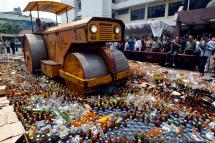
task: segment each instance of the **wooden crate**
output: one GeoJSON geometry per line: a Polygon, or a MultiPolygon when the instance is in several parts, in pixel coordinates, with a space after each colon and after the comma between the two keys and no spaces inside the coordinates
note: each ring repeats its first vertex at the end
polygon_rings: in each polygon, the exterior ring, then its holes
{"type": "Polygon", "coordinates": [[[62,69],[62,64],[51,60],[43,60],[41,61],[41,65],[42,73],[43,73],[48,76],[52,78],[60,76],[59,75],[59,70],[62,69]]]}

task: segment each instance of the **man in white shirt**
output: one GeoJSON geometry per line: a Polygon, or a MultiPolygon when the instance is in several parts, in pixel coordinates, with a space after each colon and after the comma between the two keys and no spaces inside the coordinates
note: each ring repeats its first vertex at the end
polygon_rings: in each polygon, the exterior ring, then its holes
{"type": "Polygon", "coordinates": [[[208,59],[211,57],[214,50],[215,49],[213,41],[209,39],[209,34],[205,33],[204,35],[203,33],[203,38],[204,42],[203,40],[204,45],[203,43],[202,48],[200,56],[199,71],[202,77],[203,76],[204,76],[205,69],[205,65],[206,65],[208,59]]]}
{"type": "Polygon", "coordinates": [[[211,45],[212,45],[214,50],[213,50],[211,55],[208,59],[205,67],[205,71],[208,72],[215,73],[215,37],[214,37],[212,38],[211,39],[211,45]]]}
{"type": "Polygon", "coordinates": [[[142,47],[142,42],[138,37],[135,43],[135,51],[138,51],[136,50],[141,51],[142,47]]]}
{"type": "Polygon", "coordinates": [[[2,40],[0,38],[0,54],[3,54],[4,52],[4,45],[2,40]]]}

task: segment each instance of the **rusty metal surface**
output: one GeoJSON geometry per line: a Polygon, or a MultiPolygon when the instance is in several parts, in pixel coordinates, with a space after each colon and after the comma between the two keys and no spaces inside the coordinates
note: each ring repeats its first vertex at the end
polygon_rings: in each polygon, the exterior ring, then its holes
{"type": "Polygon", "coordinates": [[[75,55],[80,62],[83,68],[86,80],[87,79],[94,78],[107,75],[108,74],[108,70],[105,62],[101,56],[95,53],[73,53],[73,55],[75,55]]]}
{"type": "Polygon", "coordinates": [[[56,32],[70,30],[74,28],[79,28],[87,25],[88,23],[91,19],[92,18],[86,18],[88,19],[84,19],[76,21],[69,23],[62,24],[58,26],[50,28],[48,28],[45,32],[44,30],[44,34],[46,34],[56,32]]]}
{"type": "Polygon", "coordinates": [[[114,49],[111,49],[111,52],[115,60],[116,66],[116,71],[117,73],[120,72],[129,70],[128,60],[126,58],[123,53],[118,50],[114,49]]]}
{"type": "Polygon", "coordinates": [[[116,68],[116,64],[115,60],[111,51],[108,47],[102,47],[104,48],[100,48],[99,51],[106,63],[109,71],[112,75],[113,79],[116,80],[116,72],[117,74],[116,68]]]}
{"type": "Polygon", "coordinates": [[[112,79],[115,80],[117,79],[117,73],[120,72],[129,70],[129,67],[128,62],[124,55],[125,54],[123,54],[119,51],[115,49],[110,49],[106,47],[104,47],[99,50],[107,65],[108,69],[112,76],[112,79]]]}
{"type": "MultiPolygon", "coordinates": [[[[103,76],[110,74],[110,72],[108,69],[107,64],[102,56],[96,53],[80,53],[76,52],[71,54],[75,55],[80,62],[83,68],[85,76],[86,79],[95,78],[103,76]]],[[[128,62],[124,55],[119,51],[115,49],[113,49],[112,48],[111,53],[115,62],[115,66],[117,66],[113,68],[116,68],[114,72],[115,73],[116,73],[129,70],[129,67],[128,62]]]]}
{"type": "Polygon", "coordinates": [[[43,37],[40,35],[30,34],[26,34],[25,37],[26,37],[29,44],[30,51],[31,55],[30,54],[32,61],[32,65],[33,71],[41,68],[41,60],[46,60],[48,58],[46,46],[44,42],[43,37]]]}
{"type": "MultiPolygon", "coordinates": [[[[120,20],[110,18],[94,17],[90,17],[92,18],[88,18],[76,21],[69,23],[61,24],[55,27],[49,28],[45,31],[44,30],[44,34],[52,33],[62,31],[74,29],[86,26],[91,20],[92,21],[96,21],[111,22],[115,22],[119,24],[122,28],[122,29],[121,33],[124,34],[125,27],[124,23],[120,20]]],[[[88,27],[85,27],[85,28],[86,29],[88,27]]]]}

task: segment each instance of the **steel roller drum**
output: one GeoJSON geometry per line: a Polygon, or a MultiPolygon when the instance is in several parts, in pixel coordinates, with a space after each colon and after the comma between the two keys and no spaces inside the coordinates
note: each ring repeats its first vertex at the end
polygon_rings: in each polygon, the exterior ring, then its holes
{"type": "Polygon", "coordinates": [[[112,53],[116,63],[116,71],[119,72],[125,71],[129,70],[128,60],[126,58],[123,53],[118,50],[114,49],[111,49],[111,53],[112,53]]]}
{"type": "MultiPolygon", "coordinates": [[[[109,73],[107,66],[107,65],[102,57],[102,56],[97,53],[90,53],[77,52],[73,53],[69,53],[66,57],[72,57],[70,58],[65,58],[70,60],[66,60],[64,64],[68,66],[64,66],[66,67],[77,66],[73,68],[69,69],[67,67],[67,71],[65,68],[66,71],[71,73],[75,75],[77,72],[83,74],[84,74],[84,76],[80,76],[78,77],[83,77],[86,79],[94,78],[108,75],[109,73]],[[75,63],[72,64],[73,61],[80,61],[75,63]],[[78,62],[81,65],[75,66],[77,65],[78,62]],[[78,67],[80,67],[83,69],[78,69],[78,67]],[[67,65],[67,63],[70,63],[70,65],[67,65]],[[83,71],[83,72],[80,71],[84,70],[83,71]]],[[[110,51],[113,55],[115,59],[117,72],[125,71],[129,69],[128,63],[126,58],[125,57],[120,51],[114,49],[110,51]]]]}
{"type": "Polygon", "coordinates": [[[79,61],[82,66],[84,73],[85,78],[88,79],[97,77],[104,76],[108,74],[108,70],[105,62],[101,56],[95,53],[72,53],[79,61]]]}
{"type": "Polygon", "coordinates": [[[31,73],[36,70],[41,68],[41,60],[46,60],[48,58],[47,53],[46,45],[45,44],[42,36],[40,35],[30,34],[26,34],[25,37],[25,42],[27,42],[28,43],[23,45],[26,45],[24,46],[25,57],[26,66],[32,66],[31,69],[33,71],[28,71],[31,73]],[[30,58],[27,58],[26,55],[30,56],[30,58]],[[27,44],[27,47],[25,47],[26,46],[27,44]]]}

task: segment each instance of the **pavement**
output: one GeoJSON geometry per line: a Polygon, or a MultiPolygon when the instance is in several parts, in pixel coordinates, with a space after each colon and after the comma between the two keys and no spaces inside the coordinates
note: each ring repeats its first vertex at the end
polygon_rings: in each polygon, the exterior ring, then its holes
{"type": "Polygon", "coordinates": [[[19,56],[23,56],[22,48],[18,48],[18,51],[15,51],[15,54],[13,56],[12,51],[10,48],[10,53],[6,53],[6,50],[5,53],[1,54],[0,55],[6,55],[14,57],[19,56]]]}

